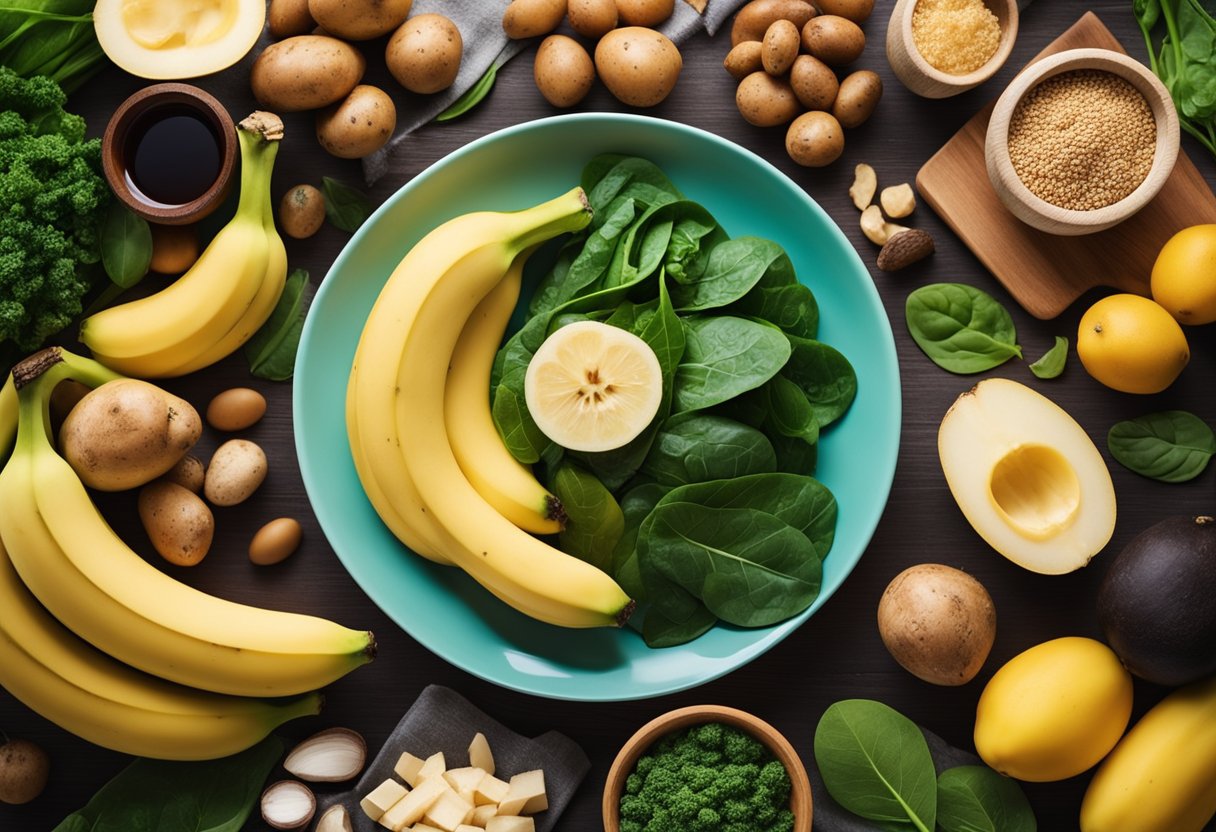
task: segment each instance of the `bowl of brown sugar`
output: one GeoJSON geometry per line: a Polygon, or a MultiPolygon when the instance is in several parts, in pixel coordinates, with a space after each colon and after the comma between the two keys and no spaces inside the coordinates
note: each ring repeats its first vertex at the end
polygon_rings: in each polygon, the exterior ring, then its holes
{"type": "Polygon", "coordinates": [[[920,96],[937,99],[953,96],[974,88],[994,75],[1005,62],[1013,48],[1018,30],[1019,14],[1016,0],[898,0],[892,12],[887,32],[886,51],[892,70],[904,85],[920,96]]]}
{"type": "Polygon", "coordinates": [[[985,152],[989,180],[1001,201],[1018,219],[1039,230],[1065,237],[1104,231],[1135,214],[1155,197],[1174,167],[1179,148],[1179,120],[1168,90],[1145,66],[1121,53],[1100,49],[1078,49],[1062,52],[1033,64],[1016,77],[996,103],[986,135],[985,152]]]}

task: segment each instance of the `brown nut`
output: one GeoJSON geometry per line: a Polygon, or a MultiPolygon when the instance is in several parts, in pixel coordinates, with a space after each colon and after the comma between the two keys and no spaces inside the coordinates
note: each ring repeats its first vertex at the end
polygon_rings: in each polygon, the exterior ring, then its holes
{"type": "Polygon", "coordinates": [[[864,212],[871,204],[877,188],[877,180],[876,173],[873,167],[862,162],[855,167],[855,180],[849,191],[849,195],[857,209],[864,212]]]}
{"type": "Polygon", "coordinates": [[[879,269],[886,272],[896,272],[930,256],[935,250],[934,240],[929,233],[919,229],[907,229],[890,237],[879,252],[877,263],[879,269]]]}
{"type": "Polygon", "coordinates": [[[906,227],[887,222],[883,216],[881,209],[878,205],[870,205],[862,211],[860,219],[860,226],[867,239],[877,245],[885,245],[890,238],[903,231],[907,230],[906,227]]]}
{"type": "Polygon", "coordinates": [[[885,214],[894,219],[903,218],[912,214],[916,206],[916,201],[914,191],[909,183],[901,183],[900,185],[892,186],[883,189],[880,195],[880,203],[885,214]]]}

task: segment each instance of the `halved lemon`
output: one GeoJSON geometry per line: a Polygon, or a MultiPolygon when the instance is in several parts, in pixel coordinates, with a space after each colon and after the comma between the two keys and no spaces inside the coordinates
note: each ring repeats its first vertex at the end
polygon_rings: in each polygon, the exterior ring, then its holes
{"type": "Polygon", "coordinates": [[[529,363],[525,377],[525,399],[529,412],[541,431],[555,443],[568,449],[591,452],[611,450],[625,445],[641,433],[657,413],[662,397],[662,373],[656,354],[645,341],[624,329],[593,321],[581,321],[560,328],[544,341],[529,363]]]}

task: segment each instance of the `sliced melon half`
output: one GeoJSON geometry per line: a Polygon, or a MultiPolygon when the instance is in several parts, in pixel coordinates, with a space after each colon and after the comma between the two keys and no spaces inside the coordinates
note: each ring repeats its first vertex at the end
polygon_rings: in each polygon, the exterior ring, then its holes
{"type": "Polygon", "coordinates": [[[94,24],[99,43],[109,58],[131,74],[150,79],[176,79],[191,78],[218,72],[237,62],[251,50],[261,33],[266,18],[266,4],[260,0],[98,0],[93,11],[94,24]]]}

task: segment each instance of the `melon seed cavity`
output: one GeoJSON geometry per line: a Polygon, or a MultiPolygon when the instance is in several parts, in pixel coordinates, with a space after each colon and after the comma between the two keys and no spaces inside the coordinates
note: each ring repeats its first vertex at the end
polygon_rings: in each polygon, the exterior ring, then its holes
{"type": "Polygon", "coordinates": [[[1001,31],[998,19],[982,0],[918,0],[914,8],[911,22],[913,39],[916,49],[929,64],[940,71],[954,75],[965,75],[980,69],[996,54],[1001,38],[1001,31]]]}

